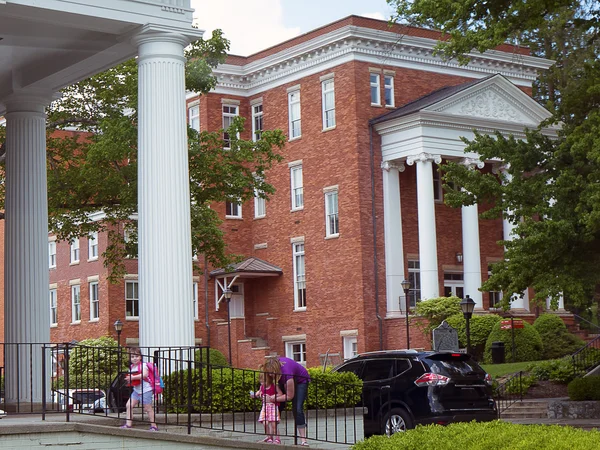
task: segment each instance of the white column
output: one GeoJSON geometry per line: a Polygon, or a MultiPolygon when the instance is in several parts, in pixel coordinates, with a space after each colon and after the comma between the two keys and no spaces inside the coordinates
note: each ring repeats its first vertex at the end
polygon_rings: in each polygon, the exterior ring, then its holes
{"type": "Polygon", "coordinates": [[[404,164],[389,161],[385,161],[381,164],[383,177],[384,223],[385,247],[386,281],[387,316],[399,316],[401,311],[406,311],[406,301],[401,284],[405,277],[402,229],[399,173],[405,170],[404,164]]]}
{"type": "Polygon", "coordinates": [[[41,345],[28,347],[13,345],[20,343],[50,343],[48,248],[48,220],[46,154],[46,122],[45,108],[51,101],[51,92],[33,94],[13,94],[6,102],[6,185],[5,208],[5,271],[5,309],[4,313],[6,352],[6,400],[8,404],[42,403],[41,383],[42,376],[41,361],[41,345]]]}
{"type": "MultiPolygon", "coordinates": [[[[524,290],[521,297],[515,295],[512,300],[510,305],[510,309],[522,309],[529,310],[529,305],[528,290],[524,290]]],[[[505,217],[503,217],[503,237],[506,242],[515,238],[514,231],[515,225],[505,217]]],[[[506,166],[502,166],[500,170],[502,171],[508,183],[511,181],[512,177],[506,170],[506,166]]],[[[512,216],[512,211],[508,210],[507,213],[512,216]]]]}
{"type": "Polygon", "coordinates": [[[416,163],[418,212],[419,252],[420,271],[421,281],[421,298],[424,299],[439,297],[439,285],[435,215],[435,211],[433,187],[433,173],[432,162],[441,163],[441,156],[424,153],[407,157],[407,164],[412,165],[416,163]]]}
{"type": "Polygon", "coordinates": [[[189,178],[185,99],[184,46],[189,43],[183,36],[150,30],[143,32],[132,40],[138,47],[139,80],[138,85],[138,176],[140,320],[139,325],[140,345],[144,347],[175,346],[194,346],[193,314],[190,307],[192,296],[192,265],[189,178]]]}
{"type": "MultiPolygon", "coordinates": [[[[469,295],[475,302],[475,309],[483,309],[482,293],[479,289],[482,283],[479,228],[478,205],[474,204],[469,206],[462,206],[462,230],[463,252],[464,290],[465,295],[469,295]]],[[[476,167],[480,169],[484,167],[484,162],[471,158],[465,158],[462,163],[470,169],[474,169],[476,167]]]]}

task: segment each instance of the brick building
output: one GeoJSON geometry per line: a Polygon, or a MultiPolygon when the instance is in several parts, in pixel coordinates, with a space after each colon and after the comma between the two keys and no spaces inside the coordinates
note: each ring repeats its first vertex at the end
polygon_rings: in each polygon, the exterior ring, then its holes
{"type": "MultiPolygon", "coordinates": [[[[529,56],[527,49],[505,46],[481,55],[473,55],[468,66],[443,61],[432,53],[438,34],[432,31],[389,26],[383,21],[351,16],[245,58],[231,55],[216,71],[218,86],[210,94],[200,97],[190,92],[187,101],[189,126],[214,131],[227,126],[234,115],[247,118],[246,140],[266,129],[283,129],[290,139],[284,150],[285,161],[268,173],[268,181],[278,190],[269,203],[259,199],[243,204],[213,205],[222,216],[229,251],[248,258],[231,272],[209,267],[205,275],[195,277],[190,313],[195,315],[195,339],[227,353],[231,333],[233,365],[255,367],[266,353],[285,354],[314,367],[327,353],[349,358],[354,352],[406,347],[406,299],[400,283],[404,278],[412,281],[408,302],[445,295],[472,296],[480,313],[494,306],[500,294],[477,291],[488,276],[488,265],[504,256],[498,241],[511,236],[510,222],[478,220],[477,205],[456,210],[445,206],[436,164],[451,158],[483,171],[502,170],[498,162],[478,161],[476,155],[465,155],[461,136],[473,137],[473,128],[483,132],[500,131],[522,136],[524,127],[534,127],[549,114],[529,97],[536,74],[553,62],[529,56]],[[228,286],[233,292],[230,304],[231,326],[229,330],[223,292],[228,286]]],[[[109,285],[101,256],[107,241],[102,234],[71,244],[50,242],[50,283],[53,324],[50,337],[56,342],[114,333],[113,324],[116,319],[124,321],[123,338],[130,343],[138,339],[139,301],[136,260],[126,261],[128,274],[121,284],[109,285]]],[[[414,327],[410,329],[411,347],[430,347],[429,340],[414,327]]],[[[512,305],[523,315],[530,311],[527,296],[512,305]]]]}

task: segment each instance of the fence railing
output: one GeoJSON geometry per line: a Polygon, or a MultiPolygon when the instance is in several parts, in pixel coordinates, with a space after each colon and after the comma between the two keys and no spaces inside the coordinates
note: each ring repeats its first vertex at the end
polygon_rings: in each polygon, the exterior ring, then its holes
{"type": "Polygon", "coordinates": [[[583,376],[600,364],[600,336],[589,342],[581,349],[571,355],[574,372],[575,377],[583,376]]]}
{"type": "MultiPolygon", "coordinates": [[[[44,420],[48,414],[63,414],[67,422],[76,414],[87,414],[116,419],[115,425],[121,425],[126,418],[126,405],[133,389],[128,384],[129,358],[124,347],[90,347],[69,343],[47,344],[0,344],[4,357],[0,369],[0,386],[6,386],[8,392],[18,392],[25,385],[32,391],[28,396],[2,395],[0,409],[28,414],[41,414],[44,420]],[[39,364],[32,358],[38,354],[39,364]],[[23,358],[27,358],[28,364],[23,364],[23,358]]],[[[218,366],[210,362],[210,352],[197,347],[170,347],[154,349],[142,348],[142,360],[154,362],[164,382],[164,391],[159,395],[154,395],[153,408],[157,425],[179,426],[186,433],[218,430],[227,435],[265,435],[265,429],[258,421],[263,401],[250,397],[250,391],[258,391],[262,374],[255,370],[218,366]]],[[[364,437],[363,420],[364,416],[362,383],[349,384],[334,382],[328,377],[312,377],[305,405],[308,439],[344,444],[354,444],[364,437]]],[[[291,402],[287,402],[282,412],[277,434],[283,437],[293,438],[295,443],[300,443],[291,402]]],[[[131,418],[134,425],[149,424],[148,410],[143,408],[136,408],[131,418]]]]}
{"type": "Polygon", "coordinates": [[[523,387],[522,378],[523,372],[520,371],[510,376],[504,381],[494,388],[494,395],[499,419],[503,413],[511,406],[517,402],[522,401],[523,397],[523,387]]]}

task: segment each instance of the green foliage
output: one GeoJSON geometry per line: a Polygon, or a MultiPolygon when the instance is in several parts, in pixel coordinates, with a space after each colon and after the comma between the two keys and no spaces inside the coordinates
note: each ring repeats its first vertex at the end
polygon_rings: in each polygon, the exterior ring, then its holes
{"type": "Polygon", "coordinates": [[[417,303],[415,310],[416,314],[427,319],[428,323],[424,329],[429,332],[440,325],[442,322],[451,316],[456,314],[461,313],[460,303],[461,299],[457,297],[439,297],[425,300],[417,303]]]}
{"type": "Polygon", "coordinates": [[[535,375],[528,375],[522,374],[520,377],[516,376],[511,378],[504,386],[504,393],[512,395],[522,395],[526,394],[530,387],[536,385],[538,380],[535,375]]]}
{"type": "Polygon", "coordinates": [[[498,364],[481,364],[482,368],[495,379],[501,377],[521,371],[527,371],[531,363],[527,362],[522,362],[514,363],[510,363],[498,364]]]}
{"type": "MultiPolygon", "coordinates": [[[[188,385],[190,375],[192,388],[190,400],[194,412],[221,413],[221,412],[260,411],[261,405],[260,399],[252,399],[249,395],[250,390],[255,391],[259,389],[260,383],[259,371],[228,368],[223,367],[209,371],[205,368],[179,371],[164,377],[165,389],[163,393],[163,401],[170,412],[186,412],[189,392],[188,385]]],[[[352,373],[336,373],[315,368],[309,370],[311,380],[305,405],[306,409],[345,407],[355,406],[362,398],[362,381],[352,373]]]]}
{"type": "Polygon", "coordinates": [[[207,364],[208,361],[212,366],[216,366],[229,367],[229,363],[227,359],[219,350],[212,348],[208,349],[206,348],[202,348],[195,351],[194,358],[195,362],[200,363],[207,364]]]}
{"type": "Polygon", "coordinates": [[[560,317],[553,314],[542,314],[536,320],[533,325],[538,331],[542,340],[544,347],[543,357],[546,359],[555,359],[573,353],[581,348],[585,345],[584,341],[570,333],[563,321],[560,317]]]}
{"type": "Polygon", "coordinates": [[[569,398],[574,401],[596,401],[600,400],[600,376],[587,376],[589,377],[577,378],[570,382],[567,386],[569,398]]]}
{"type": "MultiPolygon", "coordinates": [[[[472,353],[478,360],[482,357],[488,337],[494,325],[502,319],[500,316],[493,314],[487,314],[483,315],[473,315],[470,320],[470,340],[472,353]]],[[[446,319],[448,324],[457,330],[460,345],[466,348],[466,321],[462,312],[446,319]]]]}
{"type": "Polygon", "coordinates": [[[571,358],[563,358],[561,359],[557,359],[537,362],[529,365],[526,370],[540,381],[548,380],[564,384],[568,383],[573,379],[575,375],[571,358]]]}
{"type": "MultiPolygon", "coordinates": [[[[514,329],[516,357],[515,362],[526,361],[531,361],[540,360],[543,348],[543,344],[537,330],[531,325],[524,321],[524,328],[520,329],[514,329]]],[[[501,341],[505,343],[506,359],[511,359],[512,355],[512,330],[501,330],[499,321],[493,327],[485,346],[484,361],[487,363],[491,362],[491,348],[492,342],[497,342],[501,341]]]]}
{"type": "Polygon", "coordinates": [[[420,450],[425,449],[448,450],[464,449],[475,450],[523,450],[527,449],[546,450],[587,450],[597,447],[597,443],[600,438],[600,431],[587,431],[566,426],[550,425],[523,425],[500,421],[479,423],[457,423],[446,426],[433,425],[421,426],[403,433],[397,433],[390,437],[382,436],[375,436],[352,445],[352,450],[420,450]]]}

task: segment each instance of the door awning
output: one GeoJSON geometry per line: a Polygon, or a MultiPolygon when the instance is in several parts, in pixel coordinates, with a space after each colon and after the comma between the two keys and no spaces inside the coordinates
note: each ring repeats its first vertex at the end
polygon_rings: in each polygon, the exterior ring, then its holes
{"type": "Polygon", "coordinates": [[[281,268],[258,258],[254,257],[250,257],[238,263],[232,265],[226,268],[222,268],[216,269],[210,272],[210,278],[222,278],[234,275],[240,278],[256,278],[272,276],[280,276],[284,273],[281,268]]]}

